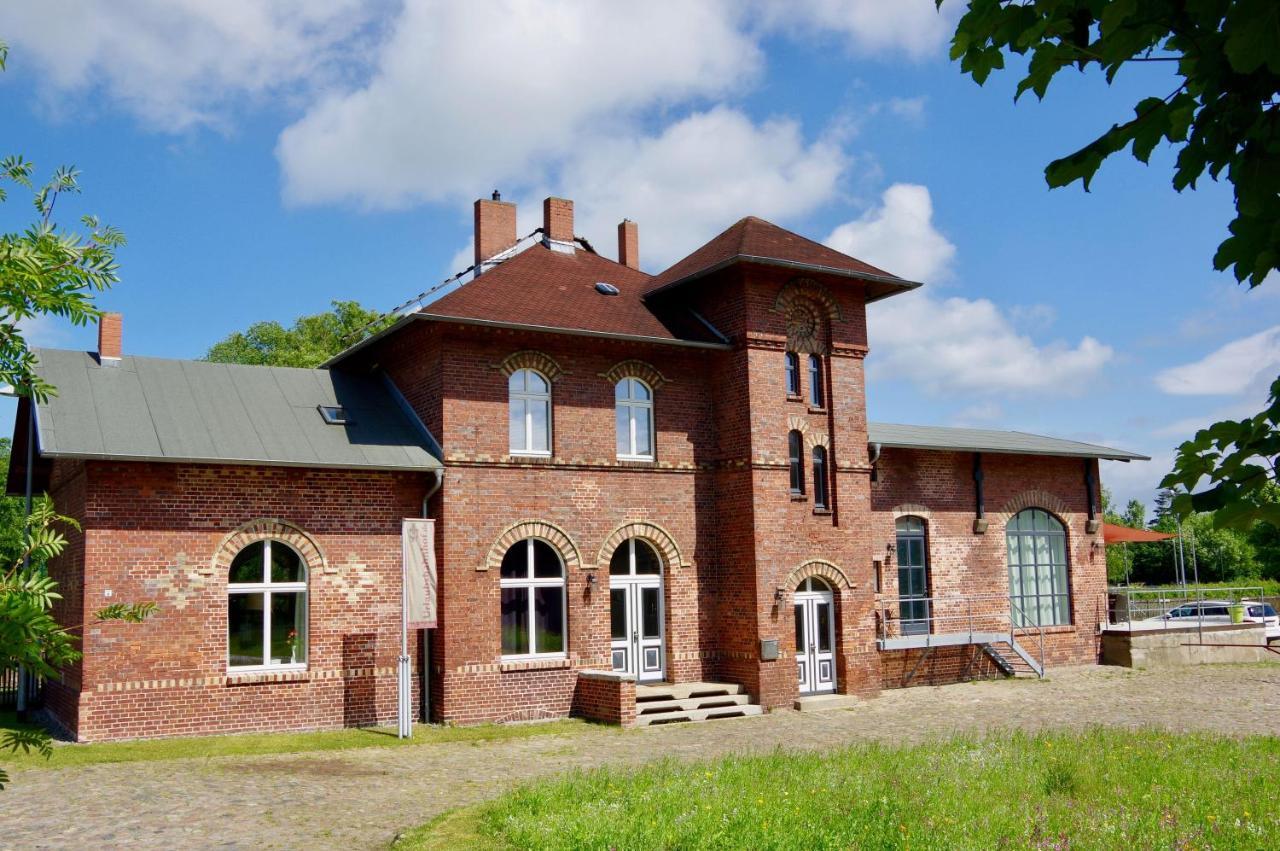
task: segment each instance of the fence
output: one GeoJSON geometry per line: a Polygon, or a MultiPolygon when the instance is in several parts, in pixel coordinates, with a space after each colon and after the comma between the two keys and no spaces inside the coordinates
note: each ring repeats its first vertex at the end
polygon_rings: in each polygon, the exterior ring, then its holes
{"type": "Polygon", "coordinates": [[[883,650],[940,647],[941,646],[1006,644],[1039,675],[1043,675],[1045,652],[1045,635],[1037,613],[1025,611],[1018,602],[1006,595],[967,595],[961,596],[883,598],[877,620],[879,645],[883,650]],[[1022,644],[1030,642],[1031,648],[1025,648],[1022,644]]]}
{"type": "MultiPolygon", "coordinates": [[[[9,710],[16,709],[20,674],[17,669],[0,671],[0,710],[9,710]]],[[[39,679],[29,675],[27,687],[29,706],[33,704],[39,693],[39,679]]]]}
{"type": "Polygon", "coordinates": [[[1232,610],[1248,602],[1258,604],[1266,603],[1262,587],[1203,588],[1196,586],[1182,586],[1174,588],[1152,588],[1114,587],[1109,590],[1109,621],[1113,624],[1141,624],[1149,628],[1194,626],[1199,623],[1210,624],[1232,623],[1232,610]]]}

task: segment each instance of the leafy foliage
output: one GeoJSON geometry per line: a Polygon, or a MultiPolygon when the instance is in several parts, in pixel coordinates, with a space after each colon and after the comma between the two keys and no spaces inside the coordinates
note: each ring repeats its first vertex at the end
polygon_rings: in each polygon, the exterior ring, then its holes
{"type": "Polygon", "coordinates": [[[1194,187],[1206,171],[1215,181],[1225,174],[1235,189],[1236,216],[1214,258],[1215,269],[1232,269],[1237,279],[1256,287],[1280,262],[1280,48],[1280,4],[1271,0],[1039,0],[972,0],[953,37],[951,55],[976,82],[983,85],[993,71],[1005,68],[1006,53],[1030,56],[1025,75],[1017,85],[1016,98],[1030,90],[1043,99],[1053,79],[1064,69],[1099,67],[1109,85],[1124,66],[1133,63],[1167,63],[1175,88],[1142,99],[1135,107],[1133,117],[1116,124],[1079,150],[1049,164],[1044,173],[1051,188],[1081,182],[1085,190],[1106,158],[1127,148],[1144,164],[1163,141],[1178,148],[1173,184],[1176,191],[1194,187]]]}
{"type": "Polygon", "coordinates": [[[1280,526],[1280,501],[1267,499],[1268,486],[1275,482],[1280,454],[1280,377],[1271,386],[1268,406],[1256,415],[1237,421],[1222,421],[1197,432],[1194,438],[1179,447],[1173,470],[1162,480],[1161,487],[1184,489],[1173,498],[1172,509],[1183,516],[1196,512],[1213,512],[1215,526],[1248,529],[1258,520],[1280,526]],[[1191,492],[1205,479],[1210,487],[1199,492],[1191,492]]]}
{"type": "Polygon", "coordinates": [[[213,346],[204,359],[215,362],[309,368],[314,368],[351,345],[389,326],[396,319],[365,308],[355,301],[335,301],[331,311],[298,318],[289,329],[274,321],[256,322],[245,331],[233,333],[213,346]]]}

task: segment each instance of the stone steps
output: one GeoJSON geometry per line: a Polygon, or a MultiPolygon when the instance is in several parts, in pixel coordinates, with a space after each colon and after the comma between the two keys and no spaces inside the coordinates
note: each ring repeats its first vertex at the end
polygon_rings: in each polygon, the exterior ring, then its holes
{"type": "Polygon", "coordinates": [[[674,684],[636,685],[636,726],[703,721],[721,718],[742,717],[762,714],[762,708],[752,703],[750,696],[741,684],[695,682],[674,684]]]}

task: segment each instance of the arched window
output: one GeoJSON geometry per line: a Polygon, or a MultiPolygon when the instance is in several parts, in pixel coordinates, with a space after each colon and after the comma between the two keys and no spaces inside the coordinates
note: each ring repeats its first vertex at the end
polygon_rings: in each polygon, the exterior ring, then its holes
{"type": "Polygon", "coordinates": [[[652,460],[653,456],[653,402],[652,391],[644,382],[635,378],[624,378],[617,383],[615,389],[616,411],[616,436],[617,456],[622,459],[652,460]]]}
{"type": "Polygon", "coordinates": [[[822,364],[820,356],[816,354],[810,354],[808,360],[810,387],[810,406],[817,408],[824,408],[824,399],[822,369],[822,364]]]}
{"type": "Polygon", "coordinates": [[[789,396],[799,397],[801,394],[801,389],[800,366],[798,354],[795,352],[789,351],[785,353],[785,368],[786,394],[789,396]]]}
{"type": "Polygon", "coordinates": [[[503,657],[564,657],[566,649],[566,602],[564,566],[558,553],[547,541],[531,538],[516,542],[504,555],[500,570],[501,604],[501,643],[503,657]]]}
{"type": "Polygon", "coordinates": [[[228,668],[235,670],[305,668],[307,657],[307,579],[305,562],[296,550],[281,541],[263,540],[247,545],[232,560],[228,575],[228,668]]]}
{"type": "Polygon", "coordinates": [[[547,379],[535,370],[526,368],[514,371],[509,378],[509,419],[510,453],[526,455],[550,455],[551,403],[550,385],[547,379]]]}
{"type": "Polygon", "coordinates": [[[803,495],[805,491],[803,469],[804,458],[803,453],[803,437],[800,431],[794,430],[789,432],[788,439],[790,478],[790,492],[794,495],[803,495]]]}
{"type": "Polygon", "coordinates": [[[820,445],[813,447],[812,456],[814,499],[814,508],[829,509],[827,459],[827,452],[825,447],[820,445]]]}
{"type": "Polygon", "coordinates": [[[1071,624],[1071,617],[1065,528],[1058,519],[1043,509],[1029,508],[1018,513],[1009,520],[1006,531],[1013,622],[1015,626],[1042,626],[1071,624]]]}
{"type": "Polygon", "coordinates": [[[931,632],[931,605],[927,539],[925,520],[916,516],[898,517],[895,524],[900,626],[903,635],[924,634],[931,632]]]}

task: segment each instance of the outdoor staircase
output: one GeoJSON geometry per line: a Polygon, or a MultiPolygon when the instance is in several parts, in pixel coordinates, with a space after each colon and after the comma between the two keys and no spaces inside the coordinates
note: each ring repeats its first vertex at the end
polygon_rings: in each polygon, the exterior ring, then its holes
{"type": "Polygon", "coordinates": [[[966,631],[951,633],[931,633],[884,638],[877,641],[880,650],[907,650],[924,649],[927,653],[938,647],[972,645],[977,645],[988,655],[1002,672],[1009,676],[1032,675],[1039,677],[1043,676],[1043,665],[1020,644],[1010,636],[1009,632],[989,632],[966,631]]]}
{"type": "Polygon", "coordinates": [[[664,683],[636,686],[636,726],[642,726],[762,715],[761,707],[751,702],[751,698],[742,685],[727,683],[695,682],[678,684],[664,683]]]}
{"type": "Polygon", "coordinates": [[[1000,640],[981,644],[981,649],[1007,677],[1043,677],[1043,668],[1024,648],[1015,641],[1010,641],[1006,635],[1000,640]]]}

